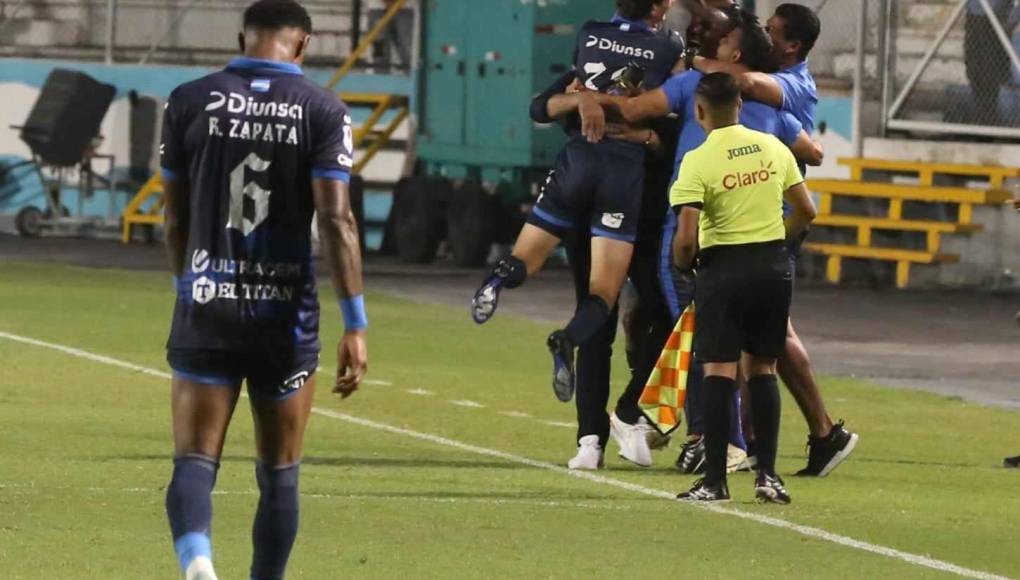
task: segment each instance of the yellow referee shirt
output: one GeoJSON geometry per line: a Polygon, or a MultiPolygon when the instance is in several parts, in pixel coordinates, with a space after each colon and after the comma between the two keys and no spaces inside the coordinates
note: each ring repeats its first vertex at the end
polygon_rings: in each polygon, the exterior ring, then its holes
{"type": "Polygon", "coordinates": [[[794,156],[787,146],[772,135],[752,130],[739,124],[711,131],[704,143],[684,156],[676,182],[671,187],[670,202],[673,207],[689,204],[702,204],[699,222],[699,247],[705,249],[713,246],[761,243],[785,239],[785,228],[783,218],[783,193],[803,181],[794,156]]]}

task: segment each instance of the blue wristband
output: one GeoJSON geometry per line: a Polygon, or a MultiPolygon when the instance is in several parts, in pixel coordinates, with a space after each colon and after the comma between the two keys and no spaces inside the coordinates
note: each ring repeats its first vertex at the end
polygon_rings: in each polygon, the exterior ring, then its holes
{"type": "Polygon", "coordinates": [[[367,328],[368,323],[363,294],[347,298],[344,298],[339,301],[340,310],[342,314],[346,330],[359,330],[367,328]]]}

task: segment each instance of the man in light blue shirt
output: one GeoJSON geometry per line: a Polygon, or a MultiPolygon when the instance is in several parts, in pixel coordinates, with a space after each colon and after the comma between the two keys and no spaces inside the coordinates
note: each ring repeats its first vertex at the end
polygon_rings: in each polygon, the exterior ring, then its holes
{"type": "MultiPolygon", "coordinates": [[[[750,71],[741,64],[696,57],[692,64],[703,73],[726,72],[737,77],[743,93],[749,98],[775,106],[796,116],[807,131],[812,131],[815,125],[815,110],[818,100],[816,86],[808,68],[808,56],[820,35],[821,27],[817,14],[809,8],[798,4],[787,3],[778,6],[773,16],[768,20],[766,28],[773,42],[773,57],[779,70],[772,74],[750,71]]],[[[824,477],[848,457],[855,447],[859,436],[844,429],[842,422],[834,423],[829,415],[810,367],[809,357],[791,322],[789,326],[786,352],[779,360],[778,371],[800,408],[810,429],[808,466],[797,475],[824,477]]],[[[795,257],[799,248],[791,247],[790,255],[795,257]]]]}
{"type": "MultiPolygon", "coordinates": [[[[1005,47],[996,32],[991,19],[980,0],[968,0],[966,10],[964,53],[967,77],[975,99],[973,123],[994,126],[999,124],[998,100],[1001,87],[1011,78],[1012,63],[1005,47]]],[[[1009,38],[1020,21],[1020,7],[1015,0],[987,0],[995,18],[1003,27],[1009,38]]]]}

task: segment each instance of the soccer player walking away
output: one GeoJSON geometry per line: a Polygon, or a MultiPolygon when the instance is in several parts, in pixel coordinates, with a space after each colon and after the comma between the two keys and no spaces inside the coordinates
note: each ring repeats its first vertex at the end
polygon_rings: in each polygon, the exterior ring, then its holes
{"type": "MultiPolygon", "coordinates": [[[[514,246],[511,257],[500,260],[477,291],[472,302],[472,318],[481,325],[494,315],[501,290],[519,287],[540,269],[549,255],[567,235],[579,230],[591,234],[591,265],[586,294],[580,297],[573,317],[565,327],[552,333],[547,342],[554,361],[552,386],[559,401],[569,401],[575,392],[575,349],[585,349],[594,336],[606,329],[630,265],[641,207],[646,147],[655,139],[654,132],[646,132],[646,142],[637,142],[625,135],[604,140],[587,139],[577,128],[560,154],[540,196],[514,246]]],[[[578,34],[574,72],[587,90],[574,96],[585,103],[580,112],[582,117],[593,110],[602,116],[602,110],[588,94],[615,89],[638,69],[638,83],[623,83],[652,87],[660,86],[680,59],[682,46],[675,34],[654,31],[672,0],[616,0],[618,12],[611,22],[587,22],[578,34]]],[[[578,455],[567,464],[572,468],[596,469],[602,466],[603,453],[610,430],[605,396],[589,398],[586,392],[584,401],[578,399],[578,455]]]]}
{"type": "Polygon", "coordinates": [[[244,56],[231,61],[225,69],[175,89],[165,108],[161,161],[166,198],[167,251],[178,289],[167,356],[172,372],[174,467],[165,502],[177,558],[187,580],[215,580],[210,535],[213,491],[227,429],[245,380],[254,420],[257,461],[255,473],[260,495],[252,532],[253,553],[250,577],[257,580],[282,578],[298,529],[298,476],[304,435],[312,404],[319,356],[318,307],[310,235],[314,211],[346,328],[337,350],[339,365],[332,391],[346,397],[355,392],[367,369],[366,328],[358,234],[347,191],[354,154],[351,121],[345,106],[330,92],[305,79],[301,68],[312,30],[308,12],[294,0],[260,0],[245,10],[240,46],[244,56]]]}
{"type": "Polygon", "coordinates": [[[689,501],[724,501],[730,498],[726,477],[726,454],[731,421],[730,402],[735,391],[738,366],[744,353],[744,372],[748,379],[754,426],[759,445],[755,494],[762,502],[790,503],[791,499],[775,469],[780,420],[780,400],[775,362],[784,350],[794,276],[785,246],[786,239],[795,239],[812,221],[816,212],[794,157],[786,145],[771,135],[754,131],[739,124],[742,103],[736,79],[726,73],[714,73],[701,78],[696,89],[696,118],[708,136],[704,144],[685,155],[669,199],[681,222],[674,244],[674,262],[683,270],[697,265],[695,353],[705,368],[704,386],[706,466],[705,477],[678,498],[689,501]],[[784,225],[781,211],[784,198],[793,208],[784,225]]]}
{"type": "MultiPolygon", "coordinates": [[[[745,96],[781,108],[797,117],[808,133],[812,133],[815,125],[815,109],[818,101],[816,85],[809,69],[808,56],[820,35],[821,25],[817,14],[809,8],[798,4],[786,3],[777,7],[766,28],[773,42],[773,55],[779,67],[779,71],[772,74],[750,70],[739,63],[696,57],[693,62],[695,68],[705,73],[726,72],[736,76],[745,96]]],[[[809,464],[796,475],[826,477],[852,453],[860,436],[844,428],[843,422],[834,423],[829,414],[812,370],[809,356],[791,321],[788,326],[786,348],[778,363],[779,375],[796,401],[809,427],[809,464]]],[[[800,253],[803,237],[791,241],[788,251],[794,268],[800,253]]]]}

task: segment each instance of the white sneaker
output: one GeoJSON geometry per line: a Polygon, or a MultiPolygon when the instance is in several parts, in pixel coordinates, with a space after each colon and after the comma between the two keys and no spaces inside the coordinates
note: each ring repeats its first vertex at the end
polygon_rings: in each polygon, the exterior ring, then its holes
{"type": "Polygon", "coordinates": [[[647,434],[652,428],[644,417],[639,418],[638,422],[632,425],[620,420],[614,412],[610,417],[611,434],[620,447],[619,456],[630,462],[642,467],[650,467],[652,463],[651,451],[647,439],[647,434]]]}
{"type": "Polygon", "coordinates": [[[726,470],[728,474],[733,473],[742,468],[745,462],[748,458],[746,452],[742,449],[731,444],[727,448],[727,465],[726,470]]]}
{"type": "Polygon", "coordinates": [[[217,576],[214,570],[211,560],[202,556],[200,556],[193,559],[189,565],[185,573],[185,580],[218,580],[217,576]]]}
{"type": "Polygon", "coordinates": [[[576,470],[596,470],[603,467],[604,450],[599,443],[599,439],[597,435],[586,435],[579,440],[577,455],[569,460],[567,465],[569,469],[576,470]]]}

